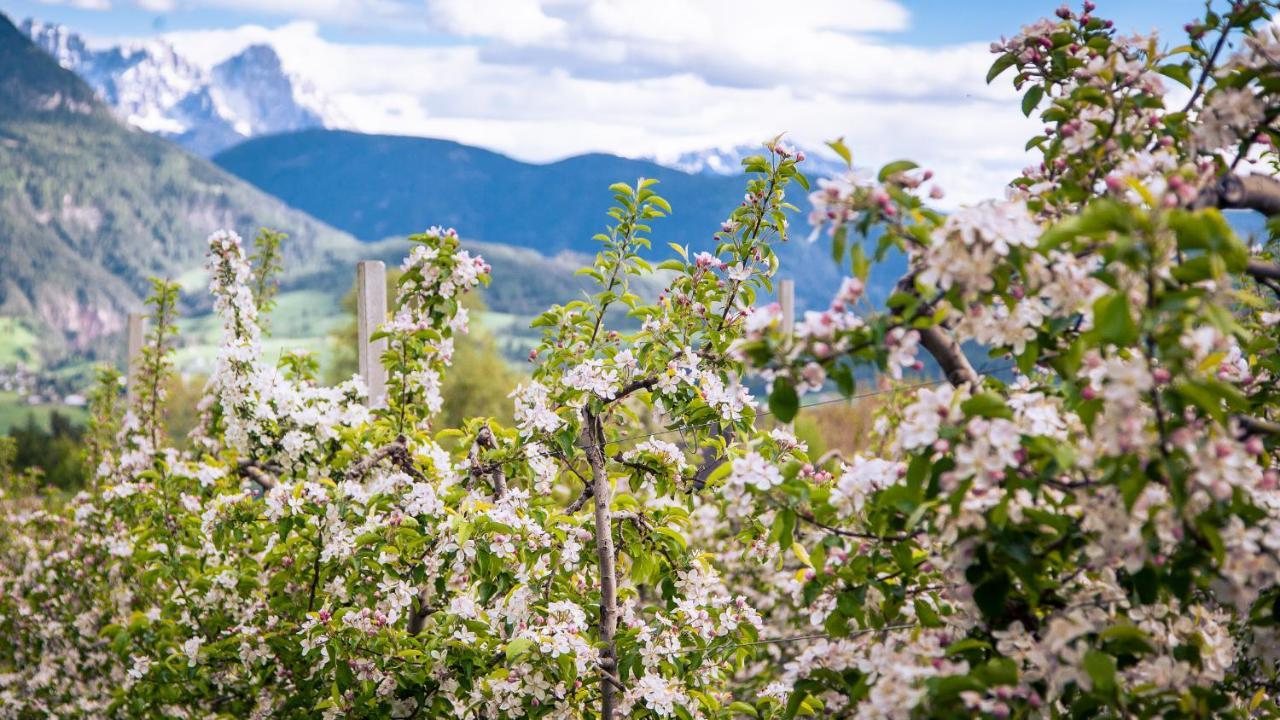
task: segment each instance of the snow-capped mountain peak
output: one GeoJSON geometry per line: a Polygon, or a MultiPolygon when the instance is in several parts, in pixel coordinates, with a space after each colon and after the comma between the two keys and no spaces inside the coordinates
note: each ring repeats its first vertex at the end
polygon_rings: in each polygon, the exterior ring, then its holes
{"type": "Polygon", "coordinates": [[[77,73],[127,122],[146,131],[164,135],[200,154],[211,155],[252,136],[316,127],[340,127],[346,124],[332,106],[307,82],[285,71],[275,50],[268,45],[256,44],[208,69],[184,58],[171,44],[160,38],[139,43],[96,49],[64,26],[29,20],[23,21],[21,29],[65,68],[77,73]]]}
{"type": "MultiPolygon", "coordinates": [[[[736,175],[743,172],[742,159],[752,155],[760,155],[766,151],[760,143],[717,147],[685,152],[670,156],[659,156],[648,158],[659,164],[692,174],[713,175],[736,175]]],[[[802,146],[793,146],[805,153],[806,157],[801,169],[809,177],[828,177],[842,174],[847,171],[844,162],[826,149],[818,150],[802,146]]]]}

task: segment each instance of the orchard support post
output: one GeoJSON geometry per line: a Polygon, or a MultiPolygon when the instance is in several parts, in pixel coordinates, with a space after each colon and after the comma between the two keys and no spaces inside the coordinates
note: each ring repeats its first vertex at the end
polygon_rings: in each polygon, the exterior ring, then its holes
{"type": "MultiPolygon", "coordinates": [[[[778,282],[778,295],[781,314],[781,322],[783,335],[789,343],[794,334],[795,322],[795,279],[784,279],[778,282]]],[[[789,428],[794,428],[794,420],[785,424],[789,428]]]]}
{"type": "Polygon", "coordinates": [[[792,278],[779,281],[778,294],[781,313],[782,331],[785,337],[789,337],[794,333],[795,317],[795,282],[792,278]]]}
{"type": "Polygon", "coordinates": [[[129,313],[127,319],[127,383],[126,388],[128,400],[131,402],[136,398],[138,377],[141,367],[141,361],[145,332],[145,316],[141,313],[129,313]]]}
{"type": "Polygon", "coordinates": [[[368,388],[367,403],[369,407],[379,407],[384,404],[387,375],[381,359],[387,347],[387,339],[370,340],[372,336],[386,319],[387,311],[386,276],[385,264],[380,261],[360,261],[357,266],[358,369],[368,388]]]}

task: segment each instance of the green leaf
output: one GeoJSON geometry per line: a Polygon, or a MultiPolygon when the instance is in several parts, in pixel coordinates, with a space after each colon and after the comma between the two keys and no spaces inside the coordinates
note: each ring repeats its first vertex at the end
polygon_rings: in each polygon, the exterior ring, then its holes
{"type": "Polygon", "coordinates": [[[990,650],[991,645],[987,642],[977,638],[964,638],[948,646],[945,651],[948,656],[953,656],[969,652],[990,650]]]}
{"type": "Polygon", "coordinates": [[[791,380],[785,377],[780,377],[774,380],[773,388],[768,401],[770,411],[782,422],[790,422],[798,412],[799,406],[799,398],[796,390],[791,380]]]}
{"type": "Polygon", "coordinates": [[[917,618],[922,626],[929,628],[941,627],[943,623],[938,615],[929,604],[918,598],[913,602],[917,618]]]}
{"type": "Polygon", "coordinates": [[[1105,296],[1096,301],[1093,306],[1095,330],[1103,340],[1122,347],[1131,345],[1138,339],[1138,328],[1132,316],[1127,294],[1121,290],[1110,295],[1105,296]]]}
{"type": "Polygon", "coordinates": [[[859,242],[853,245],[851,253],[851,268],[854,275],[865,283],[869,274],[870,262],[866,255],[862,244],[859,242]]]}
{"type": "Polygon", "coordinates": [[[1120,624],[1111,627],[1101,633],[1099,638],[1110,652],[1120,654],[1138,655],[1153,652],[1153,647],[1150,642],[1150,637],[1144,632],[1131,624],[1120,624]]]}
{"type": "Polygon", "coordinates": [[[780,549],[785,550],[791,547],[794,542],[794,531],[797,519],[795,511],[785,508],[777,512],[770,535],[770,539],[778,543],[780,549]]]}
{"type": "Polygon", "coordinates": [[[878,181],[883,182],[894,175],[914,169],[918,167],[917,163],[907,160],[900,160],[889,163],[882,167],[878,175],[878,181]]]}
{"type": "Polygon", "coordinates": [[[964,401],[961,405],[961,410],[969,417],[977,416],[991,418],[1003,418],[1008,419],[1012,418],[1012,412],[999,395],[991,392],[981,392],[964,401]]]}
{"type": "Polygon", "coordinates": [[[1192,82],[1190,72],[1186,66],[1179,64],[1167,64],[1159,67],[1157,72],[1173,79],[1188,88],[1192,88],[1192,82]]]}
{"type": "Polygon", "coordinates": [[[826,143],[837,155],[843,159],[847,166],[852,167],[852,159],[851,152],[845,144],[842,137],[826,143]]]}
{"type": "Polygon", "coordinates": [[[508,662],[514,661],[528,653],[535,643],[531,638],[520,637],[512,640],[507,645],[505,655],[508,662]]]}
{"type": "Polygon", "coordinates": [[[1105,694],[1109,693],[1115,689],[1115,682],[1116,666],[1114,658],[1107,654],[1095,650],[1091,650],[1085,653],[1083,665],[1094,686],[1094,690],[1105,694]]]}
{"type": "Polygon", "coordinates": [[[989,84],[996,78],[1006,70],[1014,65],[1016,61],[1016,56],[1011,53],[1005,53],[996,59],[988,71],[985,81],[989,84]]]}
{"type": "Polygon", "coordinates": [[[1037,107],[1044,94],[1044,88],[1040,85],[1033,85],[1027,92],[1022,99],[1021,108],[1024,116],[1030,116],[1031,112],[1037,107]]]}

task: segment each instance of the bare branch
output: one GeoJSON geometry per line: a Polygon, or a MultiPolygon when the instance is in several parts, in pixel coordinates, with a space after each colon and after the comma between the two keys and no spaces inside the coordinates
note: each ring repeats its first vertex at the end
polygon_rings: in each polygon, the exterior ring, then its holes
{"type": "MultiPolygon", "coordinates": [[[[1250,260],[1247,264],[1246,271],[1248,274],[1261,281],[1265,281],[1280,282],[1280,265],[1257,260],[1250,260]]],[[[1267,283],[1269,287],[1272,283],[1267,283]]]]}
{"type": "Polygon", "coordinates": [[[492,450],[497,448],[497,440],[489,427],[485,425],[477,433],[476,442],[470,457],[472,464],[471,472],[473,477],[480,475],[488,477],[496,498],[501,499],[506,495],[506,479],[501,463],[494,463],[486,464],[481,462],[479,456],[481,450],[492,450]]]}
{"type": "Polygon", "coordinates": [[[655,376],[651,376],[633,381],[622,388],[619,391],[608,403],[616,403],[636,392],[650,389],[658,383],[659,378],[655,376]]]}
{"type": "MultiPolygon", "coordinates": [[[[918,329],[921,344],[937,362],[947,381],[956,386],[968,383],[976,386],[980,379],[965,355],[961,346],[942,325],[918,329]]],[[[896,291],[917,295],[915,280],[918,269],[910,271],[896,282],[896,291]]],[[[909,318],[903,322],[910,322],[909,318]]],[[[932,302],[925,306],[931,306],[932,302]]]]}
{"type": "Polygon", "coordinates": [[[594,489],[591,484],[587,484],[583,491],[575,501],[565,508],[566,515],[572,515],[582,509],[589,498],[593,497],[594,489]]]}
{"type": "Polygon", "coordinates": [[[368,455],[349,466],[344,474],[344,479],[348,481],[356,481],[360,480],[371,471],[373,467],[383,460],[396,454],[397,450],[405,450],[405,438],[401,435],[393,442],[378,448],[368,455]]]}
{"type": "Polygon", "coordinates": [[[782,509],[790,510],[801,520],[827,532],[836,535],[850,538],[891,542],[897,542],[909,539],[921,535],[923,531],[882,535],[846,530],[825,524],[817,520],[812,514],[787,505],[772,498],[768,498],[774,505],[782,509]]]}
{"type": "Polygon", "coordinates": [[[943,327],[934,326],[920,329],[921,344],[937,361],[946,379],[953,385],[958,386],[966,383],[976,386],[980,380],[976,372],[970,363],[961,346],[943,327]]]}
{"type": "Polygon", "coordinates": [[[1238,422],[1243,436],[1263,435],[1275,435],[1280,436],[1280,423],[1241,415],[1235,416],[1235,418],[1238,422]]]}
{"type": "Polygon", "coordinates": [[[1202,190],[1194,205],[1196,207],[1216,207],[1224,209],[1244,209],[1257,211],[1268,216],[1280,214],[1280,181],[1270,176],[1255,174],[1240,174],[1230,173],[1223,176],[1213,185],[1202,190]]]}
{"type": "Polygon", "coordinates": [[[273,465],[264,465],[256,461],[242,461],[237,468],[238,474],[251,480],[257,484],[265,491],[269,491],[275,488],[277,484],[275,480],[267,472],[279,472],[280,468],[273,465]]]}

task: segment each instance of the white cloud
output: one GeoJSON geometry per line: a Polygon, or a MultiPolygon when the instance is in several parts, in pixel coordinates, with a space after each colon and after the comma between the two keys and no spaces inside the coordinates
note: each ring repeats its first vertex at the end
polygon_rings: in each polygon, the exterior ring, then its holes
{"type": "MultiPolygon", "coordinates": [[[[761,1],[586,0],[432,0],[424,16],[434,31],[482,39],[459,44],[428,46],[340,43],[325,39],[317,22],[293,22],[276,27],[246,26],[231,30],[172,33],[166,36],[195,61],[209,66],[259,41],[274,45],[288,70],[310,79],[356,130],[448,138],[501,151],[525,160],[544,161],[590,151],[669,156],[687,150],[763,140],[785,130],[806,146],[843,135],[863,167],[908,156],[935,170],[953,202],[995,194],[1026,163],[1022,143],[1036,125],[1022,117],[1011,88],[986,86],[983,79],[991,58],[983,44],[922,48],[891,44],[865,32],[906,28],[907,12],[891,0],[812,0],[780,14],[761,1]]],[[[321,4],[376,3],[382,0],[322,0],[321,4]]],[[[299,0],[258,0],[276,6],[299,0]]]]}
{"type": "Polygon", "coordinates": [[[394,30],[399,32],[426,31],[428,27],[420,4],[398,0],[184,0],[184,7],[200,6],[300,20],[308,20],[334,24],[341,27],[383,30],[394,30]]]}
{"type": "Polygon", "coordinates": [[[111,4],[110,0],[40,0],[43,4],[50,5],[63,5],[85,10],[105,11],[111,9],[111,4]]]}
{"type": "Polygon", "coordinates": [[[141,9],[153,12],[168,12],[173,10],[176,6],[175,0],[135,0],[135,4],[141,9]]]}
{"type": "Polygon", "coordinates": [[[528,0],[431,0],[427,5],[427,16],[433,29],[455,35],[466,37],[479,37],[494,38],[518,44],[543,42],[560,37],[568,27],[565,21],[547,15],[539,2],[528,0]]]}

